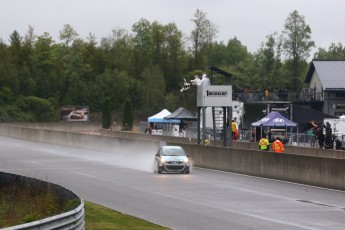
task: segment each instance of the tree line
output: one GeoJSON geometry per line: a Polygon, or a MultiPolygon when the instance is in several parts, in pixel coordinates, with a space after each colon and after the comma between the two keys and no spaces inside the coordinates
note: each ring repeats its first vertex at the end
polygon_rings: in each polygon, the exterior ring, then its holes
{"type": "MultiPolygon", "coordinates": [[[[305,87],[304,82],[311,50],[316,46],[311,37],[311,29],[306,23],[304,17],[296,11],[291,12],[286,19],[283,30],[269,35],[256,52],[250,53],[245,45],[235,37],[231,38],[225,43],[216,40],[219,29],[217,25],[208,20],[205,12],[197,10],[191,20],[195,27],[188,36],[184,35],[175,23],[161,24],[156,21],[151,22],[146,19],[141,19],[133,24],[131,32],[124,29],[114,29],[109,36],[102,38],[97,43],[95,35],[90,33],[86,39],[82,39],[70,24],[66,24],[59,33],[60,41],[56,42],[47,31],[37,36],[30,25],[25,35],[21,35],[15,29],[6,43],[0,38],[0,121],[59,121],[59,110],[61,106],[89,106],[91,112],[101,112],[105,100],[109,100],[110,111],[121,111],[125,101],[129,99],[136,114],[146,116],[165,108],[173,111],[181,106],[195,112],[195,89],[181,94],[180,89],[184,79],[190,80],[196,76],[207,72],[206,66],[213,65],[232,74],[233,89],[247,89],[266,88],[272,91],[279,88],[284,88],[295,92],[305,87]]],[[[345,58],[345,49],[341,43],[332,43],[328,49],[319,48],[313,58],[345,58]]],[[[215,84],[222,84],[224,80],[221,76],[215,76],[213,80],[215,84]]]]}

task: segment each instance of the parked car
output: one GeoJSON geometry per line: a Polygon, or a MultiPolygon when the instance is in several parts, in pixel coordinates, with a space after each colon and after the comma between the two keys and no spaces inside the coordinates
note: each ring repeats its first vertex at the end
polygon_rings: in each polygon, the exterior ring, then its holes
{"type": "Polygon", "coordinates": [[[83,119],[84,117],[84,113],[86,112],[82,111],[79,111],[78,110],[71,112],[71,113],[69,117],[71,119],[83,119]]]}
{"type": "Polygon", "coordinates": [[[163,172],[171,172],[184,173],[189,174],[190,172],[190,161],[189,156],[181,146],[163,146],[158,149],[158,150],[155,156],[154,163],[154,172],[160,174],[163,172]]]}

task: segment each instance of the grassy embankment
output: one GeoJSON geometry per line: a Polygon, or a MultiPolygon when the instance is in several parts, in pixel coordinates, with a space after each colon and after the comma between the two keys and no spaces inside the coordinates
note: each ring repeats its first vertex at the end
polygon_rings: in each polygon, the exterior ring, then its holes
{"type": "MultiPolygon", "coordinates": [[[[80,204],[80,200],[74,200],[66,202],[59,200],[55,194],[44,189],[42,190],[26,185],[15,185],[11,184],[10,186],[4,186],[0,187],[0,228],[8,227],[26,223],[42,219],[72,210],[80,204]]],[[[89,230],[100,229],[154,229],[154,230],[169,229],[128,215],[117,212],[99,205],[94,204],[90,202],[85,202],[84,206],[85,210],[85,229],[89,230]]]]}

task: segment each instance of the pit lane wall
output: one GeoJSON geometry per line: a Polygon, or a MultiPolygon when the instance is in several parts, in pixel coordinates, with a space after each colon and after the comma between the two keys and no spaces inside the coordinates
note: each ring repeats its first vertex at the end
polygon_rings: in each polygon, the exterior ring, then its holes
{"type": "Polygon", "coordinates": [[[99,131],[100,135],[93,135],[82,133],[74,133],[56,130],[48,130],[35,128],[5,125],[0,125],[0,135],[26,140],[34,141],[102,151],[111,151],[118,152],[121,147],[123,151],[130,152],[132,147],[140,143],[147,148],[151,149],[153,156],[162,141],[168,144],[183,146],[191,156],[194,166],[211,169],[238,173],[299,183],[317,186],[334,189],[345,190],[345,158],[344,151],[328,150],[290,146],[286,146],[286,153],[280,154],[269,151],[262,151],[258,150],[257,143],[242,143],[234,142],[232,147],[223,147],[218,143],[213,143],[209,146],[197,145],[192,140],[185,138],[162,136],[138,133],[103,130],[99,131]]]}
{"type": "Polygon", "coordinates": [[[99,135],[99,129],[92,132],[88,131],[83,131],[79,127],[78,131],[73,132],[69,131],[63,131],[56,128],[52,129],[44,127],[45,128],[39,128],[36,126],[25,125],[23,126],[18,125],[0,124],[0,135],[24,140],[46,143],[51,144],[67,146],[79,148],[92,150],[109,152],[110,151],[119,152],[120,147],[125,151],[133,152],[135,150],[137,151],[137,147],[139,145],[143,147],[141,148],[152,149],[155,153],[160,143],[156,141],[152,141],[136,139],[124,138],[116,138],[109,136],[103,135],[99,135]]]}

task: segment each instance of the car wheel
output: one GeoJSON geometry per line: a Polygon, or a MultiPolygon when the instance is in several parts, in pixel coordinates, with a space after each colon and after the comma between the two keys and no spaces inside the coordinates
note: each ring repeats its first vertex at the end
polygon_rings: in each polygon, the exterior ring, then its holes
{"type": "Polygon", "coordinates": [[[188,170],[187,170],[183,173],[188,174],[191,172],[188,170]]]}
{"type": "Polygon", "coordinates": [[[159,169],[158,161],[155,165],[156,167],[155,168],[155,172],[157,172],[159,174],[163,173],[161,172],[163,171],[159,169]]]}

